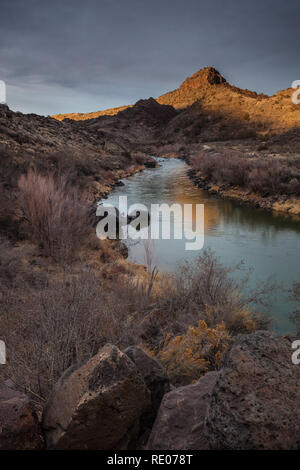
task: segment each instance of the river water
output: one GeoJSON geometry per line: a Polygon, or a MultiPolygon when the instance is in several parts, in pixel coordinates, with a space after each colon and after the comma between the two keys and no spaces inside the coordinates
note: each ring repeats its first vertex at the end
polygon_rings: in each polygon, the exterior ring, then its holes
{"type": "MultiPolygon", "coordinates": [[[[243,269],[254,268],[249,283],[249,287],[253,287],[270,278],[287,288],[291,287],[293,281],[300,280],[300,258],[299,254],[300,242],[300,222],[281,214],[276,214],[263,210],[241,206],[236,202],[219,198],[208,193],[196,187],[187,175],[188,166],[181,159],[166,159],[158,158],[160,166],[154,169],[148,169],[123,180],[124,186],[117,186],[104,202],[118,206],[119,196],[128,196],[128,206],[137,203],[142,203],[150,209],[151,204],[204,204],[204,248],[212,249],[224,265],[229,266],[244,260],[243,269]]],[[[186,239],[179,240],[172,238],[168,240],[157,240],[151,241],[152,256],[160,271],[175,271],[178,263],[184,260],[191,261],[201,252],[197,251],[189,251],[185,249],[186,239]]],[[[288,298],[288,294],[275,289],[271,311],[274,321],[273,328],[281,333],[285,333],[293,329],[288,317],[295,306],[288,298]]],[[[135,242],[129,241],[129,261],[145,264],[145,241],[135,242]]]]}

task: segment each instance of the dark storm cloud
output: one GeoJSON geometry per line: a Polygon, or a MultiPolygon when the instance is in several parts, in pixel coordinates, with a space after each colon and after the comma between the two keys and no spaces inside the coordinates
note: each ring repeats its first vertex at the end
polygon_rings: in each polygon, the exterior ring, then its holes
{"type": "Polygon", "coordinates": [[[12,108],[46,114],[61,112],[83,112],[130,103],[142,97],[157,96],[179,85],[184,78],[204,66],[212,65],[219,69],[231,83],[242,87],[270,93],[289,86],[293,80],[300,79],[298,60],[298,49],[299,35],[298,20],[300,9],[296,1],[254,1],[250,2],[227,0],[202,1],[198,0],[66,0],[62,1],[28,0],[0,0],[0,79],[6,80],[8,101],[12,108]]]}

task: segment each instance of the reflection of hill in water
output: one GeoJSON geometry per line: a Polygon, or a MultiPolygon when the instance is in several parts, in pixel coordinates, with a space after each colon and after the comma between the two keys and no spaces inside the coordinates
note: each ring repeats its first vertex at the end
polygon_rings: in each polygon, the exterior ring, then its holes
{"type": "Polygon", "coordinates": [[[213,231],[217,236],[218,228],[222,227],[222,232],[226,225],[245,230],[253,234],[257,232],[264,241],[271,239],[277,234],[281,232],[288,231],[300,233],[300,221],[284,214],[267,212],[261,209],[257,209],[245,206],[240,206],[237,202],[223,199],[213,196],[195,186],[186,173],[187,166],[183,161],[176,159],[164,161],[160,159],[161,166],[153,170],[147,170],[132,177],[125,181],[125,186],[117,190],[118,194],[127,195],[129,204],[139,202],[147,205],[149,209],[151,204],[164,203],[171,204],[175,203],[184,204],[196,204],[202,203],[205,207],[204,213],[205,229],[206,233],[213,231]]]}
{"type": "MultiPolygon", "coordinates": [[[[219,225],[234,225],[240,228],[245,228],[252,233],[259,231],[263,237],[271,237],[277,233],[284,231],[291,231],[300,233],[300,218],[292,217],[288,215],[240,205],[236,201],[222,199],[211,195],[207,192],[196,187],[186,174],[186,164],[180,160],[178,166],[171,175],[166,185],[169,188],[168,193],[173,195],[173,202],[177,202],[182,204],[203,203],[205,206],[205,229],[208,230],[215,228],[219,225]]],[[[178,162],[172,162],[175,167],[178,162]]],[[[162,198],[164,192],[162,191],[162,198]]]]}
{"type": "Polygon", "coordinates": [[[254,232],[259,231],[268,236],[284,231],[300,232],[300,221],[295,218],[274,212],[268,212],[262,209],[256,209],[245,206],[239,206],[236,202],[223,200],[219,202],[222,206],[221,217],[224,223],[247,228],[248,231],[254,232]]]}

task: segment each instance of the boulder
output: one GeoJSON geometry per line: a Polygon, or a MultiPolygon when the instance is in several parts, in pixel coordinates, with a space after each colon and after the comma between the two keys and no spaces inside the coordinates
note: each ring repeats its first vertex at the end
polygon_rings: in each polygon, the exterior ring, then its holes
{"type": "Polygon", "coordinates": [[[210,437],[211,449],[290,449],[300,449],[300,367],[292,363],[291,357],[292,351],[290,341],[269,332],[260,331],[253,334],[237,336],[233,345],[223,359],[222,366],[218,380],[214,388],[207,418],[206,427],[207,432],[210,437]]]}
{"type": "Polygon", "coordinates": [[[0,450],[30,450],[42,448],[43,444],[40,427],[38,421],[37,416],[29,399],[26,395],[15,390],[5,383],[0,386],[0,450]]]}
{"type": "Polygon", "coordinates": [[[211,395],[218,376],[218,372],[209,372],[196,383],[175,389],[165,395],[163,399],[156,419],[147,445],[147,449],[152,450],[202,450],[209,449],[209,441],[204,431],[204,425],[206,416],[210,405],[211,395]]]}
{"type": "Polygon", "coordinates": [[[156,160],[153,159],[149,160],[151,159],[147,160],[144,163],[144,164],[146,167],[147,168],[154,168],[158,165],[157,164],[156,160]]]}
{"type": "Polygon", "coordinates": [[[80,368],[70,368],[61,378],[55,387],[44,410],[43,425],[48,448],[63,449],[96,449],[103,450],[126,449],[128,445],[139,433],[139,418],[148,407],[150,402],[150,394],[141,376],[133,362],[115,346],[108,344],[80,368]]]}
{"type": "Polygon", "coordinates": [[[135,364],[143,378],[151,394],[151,402],[149,407],[142,416],[140,423],[141,425],[140,432],[142,436],[138,444],[143,445],[147,440],[162,400],[163,396],[170,391],[170,385],[166,370],[164,368],[160,363],[150,356],[147,353],[137,346],[132,346],[127,348],[124,352],[135,364]]]}

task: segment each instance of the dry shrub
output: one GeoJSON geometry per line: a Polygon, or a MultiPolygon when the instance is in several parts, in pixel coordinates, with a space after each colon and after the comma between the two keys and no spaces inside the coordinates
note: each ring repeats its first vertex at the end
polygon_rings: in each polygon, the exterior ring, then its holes
{"type": "Polygon", "coordinates": [[[44,401],[47,397],[51,388],[65,370],[73,364],[80,364],[94,355],[99,347],[110,341],[117,344],[121,334],[120,328],[127,326],[125,321],[122,326],[122,312],[118,311],[116,316],[117,307],[111,297],[109,302],[103,294],[99,279],[92,270],[86,269],[79,274],[59,280],[49,282],[39,290],[27,288],[25,293],[17,292],[9,311],[0,310],[0,324],[1,338],[6,341],[9,361],[7,367],[2,371],[22,389],[36,398],[38,402],[44,401]]]}
{"type": "MultiPolygon", "coordinates": [[[[300,308],[296,308],[290,316],[290,320],[291,320],[295,327],[295,332],[297,337],[299,338],[300,336],[300,308]]],[[[298,304],[300,304],[300,283],[296,281],[293,285],[291,292],[291,300],[292,300],[298,304]]]]}
{"type": "Polygon", "coordinates": [[[4,184],[0,182],[0,234],[8,236],[12,238],[18,238],[19,232],[17,222],[15,216],[15,195],[12,190],[7,188],[4,184]]]}
{"type": "Polygon", "coordinates": [[[21,218],[25,223],[29,234],[34,241],[38,243],[44,255],[52,257],[57,262],[64,262],[72,260],[80,249],[86,242],[92,231],[90,220],[89,209],[87,203],[81,200],[76,189],[69,186],[66,179],[62,178],[55,180],[51,174],[43,176],[34,170],[29,170],[27,174],[21,176],[18,183],[19,191],[18,205],[20,210],[21,218]]]}
{"type": "Polygon", "coordinates": [[[145,154],[144,154],[140,152],[134,152],[133,155],[134,161],[135,159],[136,164],[140,165],[144,165],[144,164],[146,160],[145,154]]]}
{"type": "Polygon", "coordinates": [[[22,168],[22,164],[18,161],[14,153],[8,148],[2,144],[0,146],[0,180],[1,184],[7,188],[11,188],[15,186],[19,175],[22,168]]]}
{"type": "Polygon", "coordinates": [[[209,182],[231,186],[238,186],[255,192],[263,196],[272,196],[282,194],[296,196],[300,196],[300,159],[283,157],[275,159],[268,157],[246,157],[242,155],[224,155],[212,152],[206,152],[202,151],[191,158],[191,164],[193,168],[200,172],[204,179],[209,182]]]}
{"type": "Polygon", "coordinates": [[[101,334],[99,334],[100,322],[96,303],[100,298],[95,296],[95,286],[91,283],[91,296],[89,290],[88,282],[93,283],[94,278],[85,271],[85,276],[46,284],[39,290],[30,289],[27,284],[25,293],[18,292],[15,299],[15,303],[11,305],[10,312],[1,312],[0,319],[0,327],[3,339],[6,341],[8,354],[8,365],[5,372],[17,385],[39,401],[45,400],[53,384],[69,366],[87,359],[97,351],[101,334]]]}
{"type": "Polygon", "coordinates": [[[0,238],[0,288],[6,287],[10,287],[14,286],[21,270],[21,264],[20,249],[14,248],[9,241],[3,238],[0,238]]]}
{"type": "Polygon", "coordinates": [[[19,236],[18,225],[15,216],[15,193],[16,181],[20,170],[15,163],[14,154],[2,145],[0,145],[0,233],[11,238],[16,238],[19,236]]]}
{"type": "Polygon", "coordinates": [[[183,149],[182,143],[170,143],[160,146],[157,151],[157,152],[159,156],[166,156],[164,155],[176,156],[181,153],[182,153],[183,149]]]}
{"type": "MultiPolygon", "coordinates": [[[[0,238],[0,315],[5,313],[6,315],[10,310],[10,306],[15,303],[16,293],[15,291],[18,285],[22,283],[24,273],[24,269],[22,255],[22,249],[15,249],[7,239],[0,238]]],[[[0,340],[5,333],[2,328],[0,328],[0,340]]]]}
{"type": "Polygon", "coordinates": [[[258,288],[248,291],[247,295],[243,293],[248,283],[251,272],[247,271],[237,279],[236,272],[242,269],[242,263],[228,267],[223,266],[211,250],[204,250],[202,254],[190,264],[186,262],[180,265],[173,277],[173,285],[168,287],[168,293],[162,300],[164,308],[173,312],[173,323],[180,326],[196,324],[200,319],[205,321],[210,328],[215,328],[220,322],[224,321],[228,330],[233,334],[240,333],[246,333],[255,329],[267,327],[268,319],[263,314],[258,315],[255,311],[258,307],[265,311],[269,306],[269,298],[275,286],[269,282],[261,283],[258,288]]]}
{"type": "Polygon", "coordinates": [[[179,383],[181,374],[185,382],[197,379],[206,369],[213,369],[217,367],[228,337],[241,331],[246,333],[261,326],[246,307],[252,302],[259,299],[263,292],[253,294],[252,299],[238,294],[240,283],[230,280],[229,275],[231,271],[221,266],[211,252],[205,252],[193,266],[183,266],[175,276],[158,277],[149,290],[151,279],[144,270],[130,273],[126,267],[115,260],[111,265],[111,275],[105,278],[92,267],[74,264],[70,267],[57,267],[54,274],[45,267],[45,272],[35,271],[30,264],[24,262],[24,250],[4,243],[0,252],[0,336],[6,343],[9,363],[0,370],[1,377],[13,380],[19,388],[29,393],[39,406],[46,400],[53,385],[67,368],[75,364],[81,364],[95,354],[105,343],[110,342],[122,349],[133,344],[142,344],[156,353],[166,365],[173,380],[179,383]]]}
{"type": "Polygon", "coordinates": [[[230,336],[226,329],[225,323],[221,322],[214,328],[209,328],[204,320],[200,320],[196,327],[190,326],[184,334],[176,336],[172,338],[170,334],[167,336],[163,347],[158,356],[159,360],[163,363],[167,370],[171,381],[177,385],[183,385],[199,379],[206,371],[217,369],[224,352],[226,351],[230,342],[230,336]]]}
{"type": "Polygon", "coordinates": [[[253,332],[257,330],[266,328],[268,323],[268,319],[258,315],[251,311],[245,306],[238,303],[234,305],[231,302],[227,303],[219,303],[211,305],[206,305],[204,317],[209,325],[216,325],[218,321],[226,322],[227,329],[233,334],[243,333],[244,334],[253,332]]]}
{"type": "Polygon", "coordinates": [[[14,381],[19,389],[23,390],[35,400],[38,406],[46,400],[53,385],[67,368],[75,364],[80,364],[92,357],[105,343],[110,342],[122,348],[135,343],[140,336],[141,328],[140,320],[149,304],[144,292],[136,289],[136,284],[124,278],[114,282],[103,280],[96,271],[88,267],[81,267],[79,271],[68,272],[66,269],[54,277],[46,277],[38,286],[30,283],[25,277],[22,283],[16,284],[4,295],[0,294],[0,336],[7,344],[8,365],[0,370],[2,378],[8,378],[14,381]]]}
{"type": "Polygon", "coordinates": [[[25,285],[39,287],[44,283],[45,276],[40,270],[34,270],[28,261],[33,256],[34,250],[33,246],[25,244],[13,245],[9,240],[0,237],[0,298],[3,302],[4,295],[9,294],[12,298],[16,296],[18,289],[24,290],[25,285]]]}

